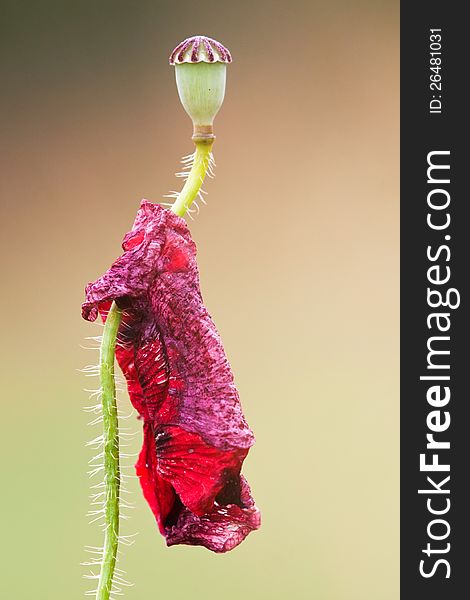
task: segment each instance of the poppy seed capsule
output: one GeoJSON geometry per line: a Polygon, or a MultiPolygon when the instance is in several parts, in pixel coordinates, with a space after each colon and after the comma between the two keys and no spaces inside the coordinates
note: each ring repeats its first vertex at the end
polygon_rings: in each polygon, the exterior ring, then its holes
{"type": "Polygon", "coordinates": [[[226,79],[226,65],[232,61],[230,53],[222,44],[210,38],[203,36],[194,36],[183,41],[175,48],[169,59],[170,65],[175,66],[176,80],[179,96],[185,110],[193,121],[194,131],[193,140],[212,142],[214,138],[213,131],[213,121],[224,100],[226,79]]]}

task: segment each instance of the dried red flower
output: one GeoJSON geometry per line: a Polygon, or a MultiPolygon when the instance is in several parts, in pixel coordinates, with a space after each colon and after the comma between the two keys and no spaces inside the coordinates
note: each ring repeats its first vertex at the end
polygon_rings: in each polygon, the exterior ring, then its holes
{"type": "Polygon", "coordinates": [[[144,495],[152,510],[168,545],[181,544],[201,545],[216,552],[225,552],[237,546],[250,532],[260,526],[260,514],[253,501],[248,485],[240,472],[243,461],[255,439],[244,418],[228,361],[215,326],[202,302],[196,259],[196,248],[185,221],[168,210],[143,200],[131,231],[123,238],[124,253],[99,280],[87,286],[82,312],[85,319],[95,320],[99,311],[104,321],[113,299],[124,310],[116,351],[117,360],[126,378],[131,401],[144,423],[144,442],[136,467],[144,495]]]}

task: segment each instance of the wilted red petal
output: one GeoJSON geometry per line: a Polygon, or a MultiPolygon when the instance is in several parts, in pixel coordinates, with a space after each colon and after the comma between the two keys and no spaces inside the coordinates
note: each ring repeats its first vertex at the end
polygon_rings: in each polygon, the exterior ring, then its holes
{"type": "MultiPolygon", "coordinates": [[[[203,304],[199,288],[199,277],[195,258],[196,248],[185,221],[168,210],[143,200],[132,231],[125,236],[123,246],[138,236],[140,243],[127,250],[100,279],[86,287],[86,299],[82,309],[83,316],[90,321],[96,318],[98,310],[114,299],[126,311],[125,326],[121,327],[119,337],[120,345],[134,352],[134,361],[126,360],[125,369],[135,368],[141,372],[139,379],[141,386],[152,384],[152,379],[144,382],[141,377],[144,372],[154,368],[155,354],[142,352],[145,346],[155,345],[158,340],[162,340],[170,377],[166,395],[156,407],[158,423],[180,425],[185,429],[201,435],[211,444],[221,449],[248,448],[253,444],[254,438],[243,416],[232,373],[216,328],[203,304]],[[178,414],[161,414],[163,410],[172,413],[175,407],[178,414]]],[[[149,412],[154,411],[154,398],[143,395],[149,412]]]]}
{"type": "Polygon", "coordinates": [[[232,547],[259,525],[259,514],[254,504],[247,507],[234,500],[234,489],[240,490],[240,468],[254,438],[243,416],[232,373],[216,329],[202,301],[195,257],[196,249],[184,220],[162,207],[143,201],[132,230],[125,236],[123,244],[124,253],[101,279],[87,286],[83,317],[94,320],[99,310],[104,321],[112,299],[125,311],[119,333],[116,355],[127,381],[131,401],[145,423],[144,447],[136,466],[145,496],[165,534],[172,531],[172,543],[203,544],[212,549],[232,547]]]}
{"type": "Polygon", "coordinates": [[[221,451],[205,442],[200,435],[187,432],[180,427],[170,426],[163,427],[159,426],[156,432],[156,453],[158,460],[158,473],[166,480],[170,482],[185,506],[192,512],[198,515],[202,515],[210,511],[214,503],[215,498],[228,482],[239,477],[241,465],[248,451],[247,449],[239,449],[227,451],[221,451]]]}
{"type": "Polygon", "coordinates": [[[156,518],[159,527],[162,534],[165,534],[165,522],[174,507],[176,495],[170,483],[161,478],[158,473],[154,437],[151,425],[148,423],[144,423],[144,439],[143,446],[136,464],[136,473],[139,478],[144,496],[156,518]]]}
{"type": "Polygon", "coordinates": [[[181,510],[174,524],[166,529],[166,539],[169,546],[178,544],[201,545],[215,552],[221,553],[229,551],[241,543],[250,532],[259,528],[261,523],[260,514],[253,501],[249,487],[245,479],[241,475],[239,482],[241,487],[239,504],[232,503],[222,506],[216,504],[211,511],[202,516],[195,515],[186,508],[181,510]]]}

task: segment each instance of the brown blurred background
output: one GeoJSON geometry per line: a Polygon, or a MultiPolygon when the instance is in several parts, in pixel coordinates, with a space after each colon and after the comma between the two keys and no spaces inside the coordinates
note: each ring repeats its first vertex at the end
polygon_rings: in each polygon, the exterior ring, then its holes
{"type": "MultiPolygon", "coordinates": [[[[257,443],[244,467],[263,515],[263,527],[230,555],[215,556],[200,548],[166,548],[134,479],[128,483],[135,506],[124,532],[139,532],[134,546],[124,549],[121,566],[136,585],[125,594],[128,600],[159,598],[219,600],[257,599],[396,600],[398,589],[398,1],[206,1],[14,0],[1,3],[1,88],[2,392],[2,523],[0,597],[21,600],[79,599],[90,586],[83,579],[84,544],[98,545],[101,536],[95,526],[87,526],[89,483],[85,474],[90,453],[83,442],[99,434],[81,408],[89,403],[83,388],[94,386],[77,369],[97,360],[97,353],[82,349],[86,336],[99,334],[100,327],[80,320],[84,284],[98,277],[116,257],[142,197],[156,201],[180,183],[174,177],[180,156],[191,152],[191,125],[178,100],[168,53],[180,40],[195,33],[217,38],[231,49],[235,61],[229,68],[226,101],[216,121],[217,179],[207,182],[208,205],[190,226],[198,246],[203,295],[223,338],[257,443]]],[[[123,411],[130,413],[128,399],[121,396],[123,411]]],[[[138,432],[133,416],[127,424],[138,432]]],[[[139,448],[140,431],[132,448],[139,448]]]]}

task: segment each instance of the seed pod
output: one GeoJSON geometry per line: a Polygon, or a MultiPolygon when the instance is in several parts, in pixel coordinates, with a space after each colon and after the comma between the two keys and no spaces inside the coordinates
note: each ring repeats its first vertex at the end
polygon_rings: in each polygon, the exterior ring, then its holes
{"type": "Polygon", "coordinates": [[[210,38],[203,36],[194,36],[183,41],[175,48],[169,59],[170,65],[175,66],[176,80],[179,96],[185,110],[193,121],[194,131],[193,139],[196,141],[213,140],[213,121],[223,102],[226,82],[226,65],[232,61],[230,53],[222,44],[210,38]]]}

